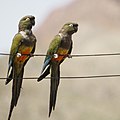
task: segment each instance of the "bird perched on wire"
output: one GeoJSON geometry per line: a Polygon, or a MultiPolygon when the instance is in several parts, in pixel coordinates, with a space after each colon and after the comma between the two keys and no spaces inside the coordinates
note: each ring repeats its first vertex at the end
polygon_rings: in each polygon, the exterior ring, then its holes
{"type": "Polygon", "coordinates": [[[22,18],[19,23],[18,33],[14,36],[10,52],[9,60],[9,64],[7,76],[6,83],[5,82],[6,86],[13,78],[12,92],[12,96],[10,109],[9,113],[8,120],[10,120],[12,114],[13,108],[17,105],[18,99],[19,98],[22,85],[24,71],[24,67],[31,56],[34,53],[36,44],[36,38],[33,34],[32,32],[32,28],[35,24],[35,17],[31,15],[29,15],[22,18]]]}
{"type": "Polygon", "coordinates": [[[67,56],[69,56],[72,50],[72,34],[76,32],[77,32],[78,28],[78,24],[76,23],[66,23],[59,32],[54,38],[50,44],[47,52],[46,59],[45,57],[43,68],[40,76],[37,81],[39,82],[40,81],[44,78],[49,74],[50,74],[50,68],[51,70],[51,77],[50,94],[49,111],[49,118],[53,109],[54,110],[55,108],[57,93],[59,83],[60,79],[60,65],[64,60],[67,56]]]}

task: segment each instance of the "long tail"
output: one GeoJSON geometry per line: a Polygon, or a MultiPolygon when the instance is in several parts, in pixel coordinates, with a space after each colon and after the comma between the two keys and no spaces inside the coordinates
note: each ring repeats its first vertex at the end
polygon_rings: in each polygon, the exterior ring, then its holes
{"type": "Polygon", "coordinates": [[[13,78],[13,70],[12,68],[10,75],[8,76],[7,74],[7,78],[5,84],[6,86],[13,78]]]}
{"type": "Polygon", "coordinates": [[[60,78],[60,65],[56,62],[52,62],[51,67],[51,79],[50,92],[50,97],[49,110],[49,118],[50,116],[53,108],[54,111],[55,110],[55,106],[56,102],[57,92],[59,84],[60,78]]]}
{"type": "Polygon", "coordinates": [[[41,74],[37,81],[39,82],[40,81],[44,78],[49,74],[50,74],[50,62],[52,57],[50,56],[46,56],[42,70],[41,74]]]}
{"type": "Polygon", "coordinates": [[[23,68],[19,75],[15,74],[17,72],[14,72],[13,84],[12,89],[12,97],[10,109],[9,113],[8,120],[10,120],[12,113],[13,110],[16,105],[17,105],[18,99],[19,98],[21,89],[22,83],[23,78],[24,68],[23,68]]]}
{"type": "Polygon", "coordinates": [[[9,65],[7,74],[7,78],[5,84],[6,86],[13,78],[13,71],[12,64],[12,60],[9,60],[9,65]]]}
{"type": "Polygon", "coordinates": [[[40,76],[37,81],[39,82],[40,81],[45,78],[49,73],[50,75],[50,66],[48,66],[48,67],[40,76]]]}

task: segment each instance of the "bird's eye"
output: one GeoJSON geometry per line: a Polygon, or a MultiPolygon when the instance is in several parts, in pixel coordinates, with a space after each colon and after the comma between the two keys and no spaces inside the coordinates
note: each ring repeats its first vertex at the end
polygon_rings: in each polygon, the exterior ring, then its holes
{"type": "Polygon", "coordinates": [[[68,26],[73,27],[73,24],[71,24],[68,26]]]}
{"type": "Polygon", "coordinates": [[[30,19],[31,18],[26,18],[26,21],[29,21],[30,19]]]}

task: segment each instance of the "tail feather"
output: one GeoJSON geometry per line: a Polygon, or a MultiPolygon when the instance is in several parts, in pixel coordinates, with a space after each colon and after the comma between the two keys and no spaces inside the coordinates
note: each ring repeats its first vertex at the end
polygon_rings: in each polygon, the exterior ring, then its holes
{"type": "Polygon", "coordinates": [[[45,78],[49,73],[50,75],[50,67],[49,65],[45,72],[41,74],[42,75],[38,78],[37,82],[38,80],[38,82],[45,78]]]}
{"type": "Polygon", "coordinates": [[[46,56],[42,70],[41,74],[37,81],[39,82],[40,81],[44,78],[49,74],[50,74],[50,66],[51,56],[46,56]]]}
{"type": "Polygon", "coordinates": [[[10,68],[8,69],[7,78],[5,84],[6,86],[13,78],[13,69],[11,70],[10,75],[8,75],[10,70],[10,68]]]}
{"type": "Polygon", "coordinates": [[[55,110],[55,106],[56,102],[57,92],[59,84],[60,76],[60,67],[58,63],[56,62],[55,62],[51,64],[51,80],[50,93],[50,97],[49,110],[49,118],[53,109],[54,110],[55,110]]]}
{"type": "Polygon", "coordinates": [[[24,69],[24,67],[19,75],[18,80],[16,86],[17,86],[16,91],[16,96],[15,107],[17,105],[18,99],[19,98],[22,85],[23,77],[24,69]]]}
{"type": "Polygon", "coordinates": [[[22,81],[23,79],[24,67],[19,75],[15,74],[14,75],[13,83],[12,90],[12,98],[10,108],[8,119],[9,120],[10,120],[14,107],[17,105],[18,99],[20,95],[21,85],[22,87],[22,81]]]}
{"type": "Polygon", "coordinates": [[[13,78],[13,69],[10,74],[7,78],[5,84],[6,86],[13,78]]]}
{"type": "Polygon", "coordinates": [[[12,112],[14,108],[14,98],[12,97],[10,108],[8,119],[9,120],[11,119],[12,112]]]}

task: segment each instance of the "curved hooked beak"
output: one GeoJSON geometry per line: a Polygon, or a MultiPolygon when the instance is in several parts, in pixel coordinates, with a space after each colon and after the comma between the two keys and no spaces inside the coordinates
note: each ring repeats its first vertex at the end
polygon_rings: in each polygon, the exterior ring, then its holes
{"type": "Polygon", "coordinates": [[[78,24],[74,24],[73,26],[76,33],[78,30],[78,24]]]}
{"type": "Polygon", "coordinates": [[[34,27],[35,23],[35,19],[31,20],[31,22],[34,27]]]}

